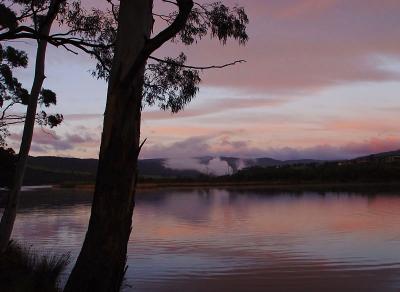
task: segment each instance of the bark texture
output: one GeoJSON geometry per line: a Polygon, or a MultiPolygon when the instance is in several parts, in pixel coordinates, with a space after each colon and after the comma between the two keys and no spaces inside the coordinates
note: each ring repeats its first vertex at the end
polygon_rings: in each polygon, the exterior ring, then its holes
{"type": "Polygon", "coordinates": [[[107,101],[96,182],[90,220],[84,243],[74,268],[68,280],[65,291],[119,291],[123,280],[125,268],[127,245],[131,231],[134,202],[134,195],[137,173],[137,163],[139,151],[141,111],[141,104],[145,64],[147,59],[141,56],[146,43],[150,36],[153,24],[152,10],[153,0],[134,1],[130,0],[122,0],[120,4],[120,15],[116,49],[112,71],[108,88],[107,101]]]}
{"type": "MultiPolygon", "coordinates": [[[[16,216],[20,192],[24,177],[29,153],[33,136],[33,132],[35,123],[38,100],[45,77],[45,62],[47,46],[48,42],[44,39],[40,39],[38,43],[36,58],[34,78],[33,84],[31,89],[29,102],[27,108],[27,112],[24,124],[24,128],[18,158],[16,169],[14,176],[13,185],[11,190],[8,195],[6,206],[0,222],[0,253],[4,251],[10,240],[16,216]]],[[[39,25],[39,34],[45,36],[49,36],[50,30],[54,20],[59,11],[62,0],[54,0],[51,4],[47,16],[39,25]]]]}

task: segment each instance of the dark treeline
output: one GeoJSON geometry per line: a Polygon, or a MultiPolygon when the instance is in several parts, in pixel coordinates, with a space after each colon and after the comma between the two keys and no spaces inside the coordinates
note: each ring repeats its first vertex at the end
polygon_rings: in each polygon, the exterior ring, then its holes
{"type": "MultiPolygon", "coordinates": [[[[139,183],[146,183],[150,184],[155,183],[180,185],[180,183],[233,184],[249,183],[282,184],[323,183],[353,183],[384,182],[395,182],[400,180],[400,162],[387,162],[371,161],[363,163],[347,163],[332,162],[309,164],[304,164],[264,167],[257,166],[243,169],[231,175],[219,176],[207,175],[189,171],[177,171],[165,169],[161,166],[158,173],[167,175],[152,176],[142,175],[146,173],[146,167],[139,177],[139,183]]],[[[83,184],[93,184],[95,179],[95,172],[69,171],[52,171],[49,169],[28,169],[26,180],[27,185],[35,185],[56,184],[64,186],[73,186],[83,184]]]]}
{"type": "MultiPolygon", "coordinates": [[[[171,183],[176,185],[180,183],[226,183],[231,184],[251,182],[273,184],[332,183],[375,182],[395,182],[400,180],[400,162],[396,153],[369,156],[346,161],[286,164],[270,166],[258,166],[248,167],[238,171],[231,175],[220,176],[206,175],[194,169],[182,170],[173,169],[166,167],[164,159],[148,159],[139,161],[139,183],[171,183]]],[[[49,157],[29,157],[27,175],[24,180],[24,185],[55,185],[72,186],[86,184],[93,184],[95,180],[98,161],[94,159],[84,159],[49,157]]],[[[15,161],[15,153],[10,149],[1,149],[0,154],[0,187],[8,186],[11,180],[15,161]]]]}
{"type": "Polygon", "coordinates": [[[400,178],[400,162],[393,162],[389,163],[380,161],[371,161],[360,163],[350,163],[330,162],[317,164],[295,165],[291,165],[275,167],[257,167],[247,168],[239,171],[235,174],[224,178],[225,179],[237,181],[271,181],[296,182],[352,182],[357,181],[361,182],[384,181],[398,181],[400,178]]]}

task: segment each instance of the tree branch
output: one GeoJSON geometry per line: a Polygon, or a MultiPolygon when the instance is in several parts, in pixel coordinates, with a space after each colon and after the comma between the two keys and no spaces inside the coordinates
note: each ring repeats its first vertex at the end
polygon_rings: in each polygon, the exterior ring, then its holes
{"type": "Polygon", "coordinates": [[[179,12],[177,16],[171,25],[170,25],[153,38],[148,41],[145,48],[148,54],[148,56],[160,47],[166,42],[175,37],[177,33],[183,29],[187,21],[194,4],[193,0],[177,0],[177,3],[171,2],[172,1],[163,0],[164,2],[168,2],[172,3],[177,4],[179,8],[179,12]]]}
{"type": "Polygon", "coordinates": [[[118,21],[118,14],[116,4],[112,2],[114,1],[111,0],[106,0],[111,6],[111,11],[113,15],[115,21],[118,21]]]}
{"type": "Polygon", "coordinates": [[[177,3],[173,1],[166,0],[162,0],[163,2],[172,4],[178,6],[178,3],[177,3]]]}
{"type": "Polygon", "coordinates": [[[244,63],[247,61],[245,60],[237,60],[230,63],[228,63],[221,65],[200,66],[195,66],[180,64],[171,60],[160,59],[156,57],[150,56],[149,58],[154,60],[158,62],[166,63],[167,64],[185,68],[192,69],[202,70],[213,69],[221,69],[226,67],[235,65],[240,63],[244,63]]]}
{"type": "Polygon", "coordinates": [[[12,107],[15,103],[16,102],[12,102],[7,106],[6,106],[2,112],[2,114],[0,118],[0,120],[3,120],[5,116],[7,110],[12,107]]]}
{"type": "MultiPolygon", "coordinates": [[[[177,16],[173,22],[166,28],[158,34],[153,38],[147,41],[144,47],[140,53],[136,60],[129,70],[125,77],[121,82],[122,87],[128,86],[133,79],[136,73],[139,68],[144,65],[152,53],[160,47],[166,42],[173,38],[180,30],[184,28],[190,13],[193,7],[193,0],[177,0],[177,4],[179,8],[179,12],[177,16]]],[[[165,0],[166,3],[170,1],[165,0]]]]}

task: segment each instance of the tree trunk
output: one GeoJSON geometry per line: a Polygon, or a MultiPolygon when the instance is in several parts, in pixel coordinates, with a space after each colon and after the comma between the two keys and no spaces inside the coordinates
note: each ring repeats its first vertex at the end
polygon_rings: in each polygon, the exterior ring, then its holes
{"type": "MultiPolygon", "coordinates": [[[[20,191],[23,181],[30,149],[33,136],[33,132],[35,123],[38,100],[39,96],[45,77],[45,63],[46,51],[48,42],[43,39],[38,41],[38,44],[33,85],[31,89],[29,102],[27,108],[27,112],[24,124],[24,128],[19,153],[18,159],[13,181],[13,184],[8,196],[5,209],[0,222],[0,253],[4,251],[10,240],[15,220],[20,193],[20,191]]],[[[48,17],[40,29],[40,34],[44,36],[48,36],[53,22],[56,15],[53,10],[48,15],[48,17]]],[[[55,4],[56,7],[52,6],[51,9],[55,9],[58,11],[59,4],[55,4]]]]}
{"type": "Polygon", "coordinates": [[[139,60],[146,41],[150,36],[153,24],[152,11],[152,0],[122,0],[120,4],[120,13],[117,42],[113,66],[109,82],[102,138],[96,182],[90,220],[84,243],[76,263],[68,280],[65,291],[119,291],[123,280],[125,270],[127,246],[131,231],[135,189],[137,174],[137,165],[139,150],[142,94],[145,64],[145,60],[139,60]],[[133,64],[139,64],[131,80],[127,84],[126,79],[130,75],[133,64]]]}

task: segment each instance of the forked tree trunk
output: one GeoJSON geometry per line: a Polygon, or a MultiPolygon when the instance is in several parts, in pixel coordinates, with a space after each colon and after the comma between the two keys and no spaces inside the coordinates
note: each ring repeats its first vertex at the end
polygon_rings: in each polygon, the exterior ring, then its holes
{"type": "MultiPolygon", "coordinates": [[[[46,51],[48,42],[43,39],[38,41],[34,78],[30,94],[26,117],[24,123],[24,128],[18,158],[17,164],[13,180],[13,184],[8,196],[4,212],[1,219],[0,226],[0,253],[5,250],[10,240],[16,216],[20,192],[23,181],[34,130],[38,100],[45,77],[45,63],[46,51]]],[[[40,27],[40,34],[44,36],[49,36],[50,30],[53,22],[58,12],[61,0],[55,0],[49,8],[49,12],[44,23],[40,27]]]]}
{"type": "Polygon", "coordinates": [[[76,263],[69,278],[64,291],[119,291],[123,280],[126,261],[127,246],[131,231],[138,158],[140,135],[141,107],[145,61],[141,60],[132,79],[127,84],[126,78],[133,65],[137,63],[146,41],[150,36],[153,24],[152,11],[152,0],[122,0],[120,4],[119,24],[116,49],[108,90],[102,138],[96,182],[90,220],[84,243],[76,263]]]}

